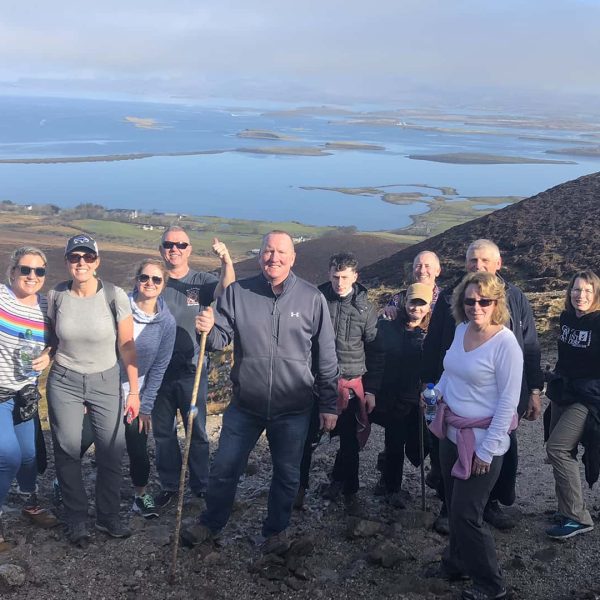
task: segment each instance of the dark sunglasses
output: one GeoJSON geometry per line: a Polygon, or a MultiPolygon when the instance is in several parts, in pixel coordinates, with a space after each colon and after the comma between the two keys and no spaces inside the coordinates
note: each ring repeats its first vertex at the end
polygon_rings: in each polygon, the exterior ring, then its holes
{"type": "Polygon", "coordinates": [[[489,299],[485,298],[478,300],[471,298],[465,298],[463,303],[467,306],[474,306],[478,304],[482,307],[488,307],[497,301],[494,299],[489,299]]]}
{"type": "Polygon", "coordinates": [[[70,253],[65,256],[70,264],[78,264],[82,258],[85,263],[94,263],[97,259],[97,255],[93,253],[88,253],[80,254],[74,253],[70,253]]]}
{"type": "Polygon", "coordinates": [[[185,250],[190,244],[186,242],[179,242],[165,241],[161,243],[163,248],[168,250],[172,249],[176,247],[180,250],[185,250]]]}
{"type": "Polygon", "coordinates": [[[138,282],[142,283],[146,283],[151,279],[153,284],[156,285],[161,285],[163,281],[163,278],[159,276],[150,276],[147,274],[141,274],[136,277],[138,282]]]}
{"type": "Polygon", "coordinates": [[[35,268],[30,266],[18,265],[18,267],[22,276],[28,276],[33,271],[37,277],[44,277],[46,274],[46,267],[39,267],[35,268]]]}

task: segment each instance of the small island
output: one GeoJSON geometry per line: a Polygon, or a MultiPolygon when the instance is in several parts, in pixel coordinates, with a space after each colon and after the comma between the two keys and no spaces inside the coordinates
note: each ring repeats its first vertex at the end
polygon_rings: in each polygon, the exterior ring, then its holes
{"type": "Polygon", "coordinates": [[[514,156],[496,155],[480,153],[468,153],[459,152],[455,153],[432,154],[430,155],[414,154],[408,155],[408,158],[415,160],[420,160],[444,163],[459,164],[483,164],[487,165],[494,164],[577,164],[573,161],[554,160],[548,159],[542,159],[514,156]]]}
{"type": "Polygon", "coordinates": [[[156,119],[152,118],[143,118],[131,116],[126,116],[124,119],[125,122],[132,124],[137,128],[145,129],[160,130],[165,128],[166,126],[159,123],[156,119]]]}
{"type": "Polygon", "coordinates": [[[296,140],[297,138],[288,135],[266,130],[254,129],[246,129],[239,132],[235,135],[240,138],[259,139],[276,140],[287,141],[296,140]]]}
{"type": "Polygon", "coordinates": [[[248,148],[237,148],[236,152],[269,155],[279,155],[302,156],[324,156],[331,155],[331,152],[326,152],[318,148],[310,147],[252,147],[248,148]]]}
{"type": "Polygon", "coordinates": [[[346,141],[339,141],[337,142],[327,142],[325,145],[326,148],[331,149],[354,150],[361,150],[384,151],[386,150],[385,146],[374,144],[358,142],[346,141]]]}

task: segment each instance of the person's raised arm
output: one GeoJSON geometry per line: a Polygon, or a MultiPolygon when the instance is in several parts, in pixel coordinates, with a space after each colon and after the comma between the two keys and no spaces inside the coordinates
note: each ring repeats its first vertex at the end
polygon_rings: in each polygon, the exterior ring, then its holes
{"type": "Polygon", "coordinates": [[[213,252],[218,256],[221,262],[221,266],[219,282],[215,288],[214,299],[217,299],[229,285],[235,281],[235,273],[232,260],[225,244],[214,237],[212,248],[213,252]]]}

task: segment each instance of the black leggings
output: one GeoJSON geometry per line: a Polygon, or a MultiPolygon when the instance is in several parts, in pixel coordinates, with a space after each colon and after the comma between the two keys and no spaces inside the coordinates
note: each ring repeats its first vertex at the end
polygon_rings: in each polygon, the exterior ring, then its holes
{"type": "MultiPolygon", "coordinates": [[[[130,475],[132,482],[135,487],[145,487],[148,482],[150,470],[150,463],[147,450],[147,442],[148,436],[145,431],[139,432],[139,417],[136,417],[131,424],[125,424],[125,433],[126,447],[130,462],[130,475]]],[[[84,455],[94,442],[93,433],[88,415],[86,413],[83,420],[81,451],[81,456],[84,455]]]]}

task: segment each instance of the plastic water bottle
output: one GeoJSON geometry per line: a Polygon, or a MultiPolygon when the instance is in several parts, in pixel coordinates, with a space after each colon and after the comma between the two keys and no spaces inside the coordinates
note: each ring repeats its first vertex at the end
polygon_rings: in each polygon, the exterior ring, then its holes
{"type": "Polygon", "coordinates": [[[26,329],[24,337],[19,339],[19,347],[18,354],[19,368],[21,375],[28,378],[38,376],[39,372],[35,371],[32,366],[32,361],[41,355],[42,349],[33,339],[33,334],[31,329],[26,329]]]}
{"type": "Polygon", "coordinates": [[[423,392],[423,397],[426,405],[425,410],[425,419],[428,424],[434,420],[436,414],[438,397],[437,391],[434,388],[434,383],[428,383],[426,388],[423,392]]]}

